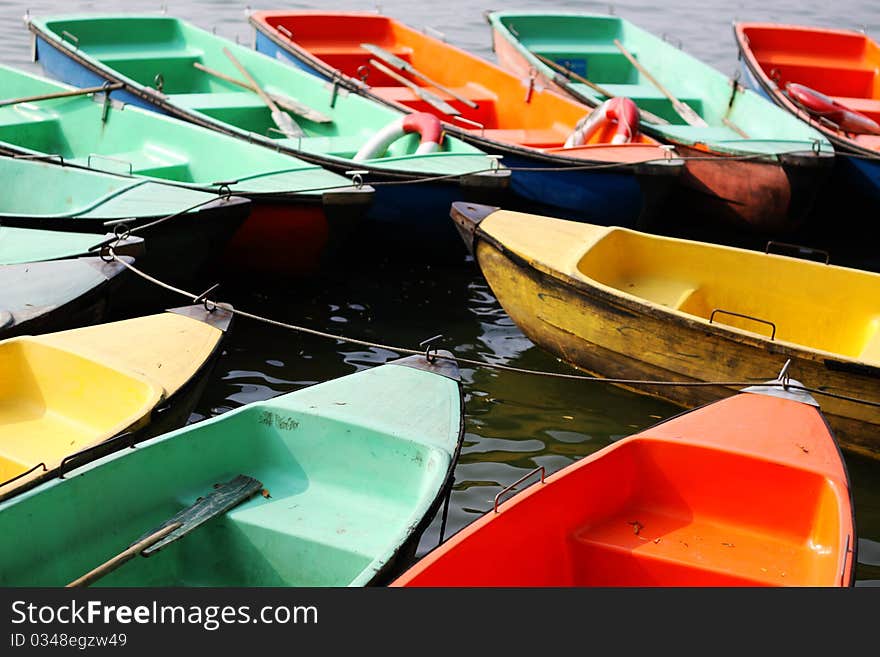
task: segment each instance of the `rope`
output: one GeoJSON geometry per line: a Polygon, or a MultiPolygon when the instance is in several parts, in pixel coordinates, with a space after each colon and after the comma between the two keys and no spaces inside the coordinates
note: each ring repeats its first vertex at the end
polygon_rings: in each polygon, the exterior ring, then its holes
{"type": "MultiPolygon", "coordinates": [[[[522,368],[455,356],[447,356],[431,351],[431,344],[424,350],[419,350],[348,337],[319,330],[279,321],[235,308],[223,306],[223,308],[235,315],[301,333],[351,344],[394,352],[400,354],[425,356],[431,359],[442,359],[477,367],[482,367],[515,373],[568,380],[635,386],[678,387],[742,387],[758,385],[796,390],[880,408],[880,403],[790,383],[786,380],[777,380],[765,382],[750,381],[672,381],[609,378],[594,376],[559,373],[522,368]]],[[[218,307],[217,303],[206,298],[206,293],[197,295],[173,286],[147,274],[115,254],[111,245],[108,250],[112,258],[140,277],[164,289],[186,297],[194,301],[203,299],[206,307],[218,307]]]]}

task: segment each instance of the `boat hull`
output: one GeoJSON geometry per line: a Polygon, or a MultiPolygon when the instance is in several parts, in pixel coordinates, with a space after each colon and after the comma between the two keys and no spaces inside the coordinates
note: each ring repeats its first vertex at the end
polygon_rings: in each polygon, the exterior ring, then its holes
{"type": "MultiPolygon", "coordinates": [[[[880,403],[880,369],[830,358],[769,341],[753,338],[720,328],[707,330],[705,324],[624,299],[581,281],[552,275],[478,234],[474,246],[478,264],[500,304],[531,341],[553,355],[586,372],[608,378],[639,380],[699,382],[714,381],[743,382],[768,380],[791,359],[789,372],[807,387],[880,403]]],[[[874,408],[830,397],[819,397],[826,417],[843,449],[880,459],[880,418],[874,408]]],[[[691,409],[735,393],[736,386],[637,386],[623,386],[691,409]]]]}

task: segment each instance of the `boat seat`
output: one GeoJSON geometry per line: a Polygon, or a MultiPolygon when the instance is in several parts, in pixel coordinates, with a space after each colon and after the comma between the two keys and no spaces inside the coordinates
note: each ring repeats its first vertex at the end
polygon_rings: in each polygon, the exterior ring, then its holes
{"type": "Polygon", "coordinates": [[[663,126],[663,133],[674,138],[679,138],[689,141],[707,143],[714,143],[734,140],[739,142],[743,139],[738,133],[725,126],[712,126],[704,127],[685,125],[670,125],[668,126],[663,126]]]}
{"type": "Polygon", "coordinates": [[[875,75],[874,69],[863,65],[856,65],[853,60],[843,60],[838,63],[823,58],[806,55],[774,54],[764,54],[759,60],[760,65],[772,78],[774,69],[778,70],[782,82],[795,81],[832,96],[861,94],[868,95],[872,94],[875,75]]]}
{"type": "MultiPolygon", "coordinates": [[[[353,157],[368,140],[370,135],[357,135],[317,136],[302,138],[301,147],[303,151],[315,153],[324,153],[335,156],[348,158],[353,157]]],[[[300,141],[294,137],[276,140],[296,148],[300,148],[300,141]]]]}
{"type": "MultiPolygon", "coordinates": [[[[612,54],[623,57],[621,52],[614,44],[598,43],[557,43],[552,44],[548,47],[542,47],[538,46],[531,48],[532,52],[536,53],[548,58],[563,58],[570,55],[612,54]]],[[[631,49],[628,50],[635,56],[637,56],[637,52],[631,49]]]]}
{"type": "Polygon", "coordinates": [[[563,145],[568,135],[555,129],[487,129],[483,131],[476,129],[468,131],[477,134],[481,134],[486,138],[502,142],[537,148],[557,148],[563,145]]]}
{"type": "Polygon", "coordinates": [[[672,309],[681,309],[698,289],[688,282],[664,279],[648,278],[624,282],[614,285],[621,291],[672,309]]]}
{"type": "Polygon", "coordinates": [[[402,535],[410,518],[411,508],[390,498],[311,479],[302,491],[253,505],[245,505],[227,513],[228,522],[251,544],[264,546],[260,555],[274,571],[281,572],[285,579],[294,580],[306,585],[312,582],[335,580],[334,585],[345,586],[376,556],[384,554],[389,533],[398,524],[402,535]],[[314,573],[312,563],[321,562],[322,573],[314,573]],[[325,558],[329,552],[334,555],[332,559],[325,558]]]}
{"type": "Polygon", "coordinates": [[[120,49],[114,45],[109,51],[90,46],[86,47],[85,51],[91,56],[102,62],[113,63],[137,60],[194,60],[200,58],[204,53],[199,50],[182,49],[177,47],[150,46],[146,47],[140,46],[135,49],[120,49]]]}
{"type": "Polygon", "coordinates": [[[246,91],[232,91],[228,92],[186,93],[169,95],[169,101],[183,108],[198,111],[235,108],[265,108],[265,105],[256,94],[246,91]]]}
{"type": "Polygon", "coordinates": [[[744,586],[777,584],[781,578],[788,577],[795,581],[804,581],[809,573],[804,572],[812,561],[808,542],[795,536],[786,541],[776,534],[743,528],[734,523],[725,523],[724,519],[704,518],[682,519],[673,515],[643,510],[609,518],[596,525],[573,532],[569,538],[569,547],[573,554],[575,585],[588,586],[596,583],[593,578],[603,577],[603,573],[636,573],[637,580],[622,585],[644,585],[650,581],[677,581],[683,585],[744,586]],[[634,521],[643,528],[637,535],[634,531],[634,521]]]}
{"type": "Polygon", "coordinates": [[[147,145],[143,149],[109,154],[96,155],[75,158],[72,162],[111,173],[132,174],[151,176],[181,180],[190,180],[189,173],[189,160],[185,158],[166,151],[160,151],[147,145]]]}

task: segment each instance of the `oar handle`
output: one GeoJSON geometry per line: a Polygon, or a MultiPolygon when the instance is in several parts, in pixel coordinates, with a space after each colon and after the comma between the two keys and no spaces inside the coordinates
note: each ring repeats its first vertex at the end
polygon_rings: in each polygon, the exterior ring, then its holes
{"type": "Polygon", "coordinates": [[[618,39],[614,39],[614,44],[633,66],[664,95],[669,99],[675,110],[688,125],[703,127],[707,126],[706,122],[688,105],[677,98],[664,86],[655,78],[644,67],[623,45],[618,39]]]}
{"type": "Polygon", "coordinates": [[[182,526],[182,522],[175,522],[158,530],[87,573],[66,585],[66,588],[86,587],[113,571],[136,556],[142,551],[160,541],[168,535],[182,526]]]}
{"type": "Polygon", "coordinates": [[[33,102],[77,96],[85,95],[93,93],[106,92],[117,90],[123,87],[123,83],[112,83],[97,87],[91,87],[39,95],[30,96],[7,100],[0,101],[0,107],[2,107],[29,102],[33,102]]]}
{"type": "Polygon", "coordinates": [[[228,48],[224,47],[223,50],[224,53],[236,67],[243,76],[247,79],[264,102],[273,112],[279,111],[277,106],[264,90],[258,85],[256,81],[247,70],[229,50],[228,48]]]}
{"type": "Polygon", "coordinates": [[[370,58],[369,64],[411,90],[420,98],[442,112],[450,116],[456,116],[460,114],[458,110],[430,92],[423,89],[416,84],[405,78],[375,59],[370,58]]]}

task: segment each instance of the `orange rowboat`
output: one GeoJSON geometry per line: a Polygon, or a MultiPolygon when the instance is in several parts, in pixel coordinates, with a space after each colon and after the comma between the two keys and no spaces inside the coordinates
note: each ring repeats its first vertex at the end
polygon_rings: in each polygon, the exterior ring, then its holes
{"type": "Polygon", "coordinates": [[[853,584],[856,540],[848,476],[839,449],[816,403],[808,394],[778,385],[751,387],[736,395],[686,413],[617,442],[569,466],[506,501],[496,496],[495,508],[423,558],[393,582],[391,586],[848,586],[853,584]]]}
{"type": "Polygon", "coordinates": [[[582,131],[581,138],[566,146],[578,123],[592,112],[591,108],[544,87],[537,79],[520,78],[496,65],[385,16],[373,13],[304,11],[298,12],[253,11],[249,20],[256,30],[256,50],[299,67],[403,112],[430,112],[442,120],[445,131],[489,153],[501,155],[506,166],[521,169],[512,173],[512,189],[530,201],[552,206],[556,216],[633,225],[644,210],[655,210],[682,172],[683,164],[655,140],[635,130],[627,143],[612,143],[619,124],[601,121],[598,129],[582,131]]]}
{"type": "Polygon", "coordinates": [[[880,199],[880,59],[880,45],[862,32],[779,24],[742,22],[733,24],[746,81],[756,90],[818,129],[831,141],[850,174],[854,174],[868,193],[880,199]]]}

